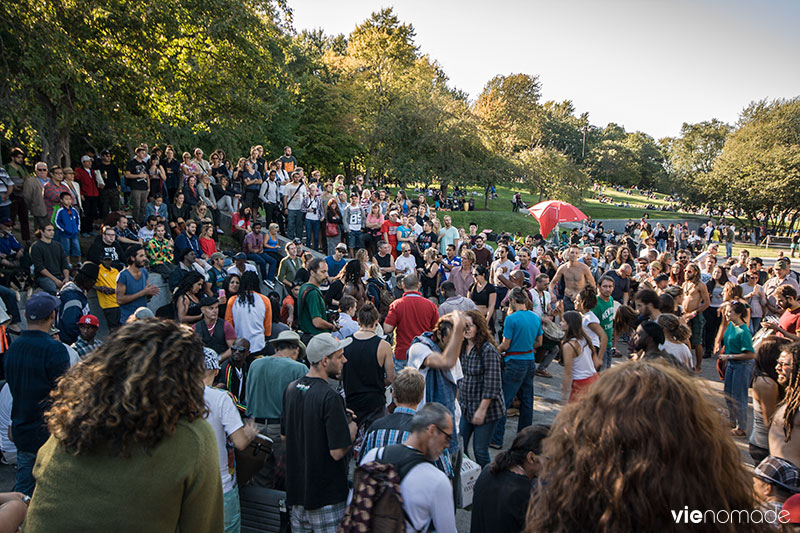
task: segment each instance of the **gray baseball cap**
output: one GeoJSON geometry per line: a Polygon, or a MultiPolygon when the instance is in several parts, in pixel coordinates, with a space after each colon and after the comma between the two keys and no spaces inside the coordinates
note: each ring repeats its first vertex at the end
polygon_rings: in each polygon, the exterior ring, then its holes
{"type": "Polygon", "coordinates": [[[352,343],[352,338],[349,337],[343,340],[338,340],[331,334],[326,332],[314,336],[309,342],[306,348],[306,357],[312,364],[317,363],[339,350],[344,348],[352,343]]]}

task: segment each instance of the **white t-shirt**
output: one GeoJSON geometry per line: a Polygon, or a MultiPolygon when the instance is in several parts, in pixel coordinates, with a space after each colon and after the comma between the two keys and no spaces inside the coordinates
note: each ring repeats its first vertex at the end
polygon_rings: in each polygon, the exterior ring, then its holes
{"type": "Polygon", "coordinates": [[[251,353],[260,351],[266,346],[265,333],[265,323],[267,305],[271,305],[267,297],[259,293],[253,293],[253,305],[251,306],[246,302],[242,303],[237,296],[231,307],[231,312],[233,320],[233,324],[237,337],[248,339],[251,353]]]}
{"type": "MultiPolygon", "coordinates": [[[[432,523],[436,532],[453,533],[457,531],[455,521],[455,512],[452,495],[452,488],[446,475],[430,463],[421,463],[410,470],[403,479],[400,485],[403,502],[403,507],[412,524],[406,523],[406,532],[427,531],[432,523]]],[[[360,465],[377,459],[378,451],[384,448],[373,448],[363,456],[360,465]]]]}
{"type": "Polygon", "coordinates": [[[594,346],[599,348],[600,344],[599,336],[589,327],[592,324],[600,324],[600,322],[596,315],[590,311],[583,315],[582,325],[584,331],[594,346]]]}
{"type": "Polygon", "coordinates": [[[8,437],[8,430],[11,424],[11,413],[13,404],[13,400],[9,386],[6,382],[0,391],[0,450],[7,453],[16,453],[17,450],[14,444],[8,437]]]}
{"type": "Polygon", "coordinates": [[[684,343],[675,343],[665,339],[665,342],[659,346],[659,349],[667,352],[674,356],[677,360],[688,368],[693,368],[694,364],[694,358],[689,348],[684,343]]]}
{"type": "Polygon", "coordinates": [[[504,275],[507,276],[513,271],[515,266],[514,262],[508,260],[501,262],[498,258],[492,262],[491,266],[491,270],[495,277],[495,285],[501,285],[497,279],[498,270],[506,267],[507,270],[504,272],[499,272],[504,275]]]}
{"type": "Polygon", "coordinates": [[[400,255],[395,261],[395,266],[397,275],[405,275],[414,273],[416,270],[416,260],[412,254],[407,257],[400,255]]]}
{"type": "MultiPolygon", "coordinates": [[[[407,366],[414,368],[420,371],[423,377],[426,377],[428,368],[421,368],[425,360],[433,351],[422,343],[413,343],[409,349],[407,355],[407,366]]],[[[463,379],[464,374],[461,366],[460,359],[457,359],[455,365],[449,372],[445,372],[445,378],[457,385],[459,380],[463,379]]],[[[458,428],[460,423],[461,409],[458,401],[456,401],[454,410],[456,419],[454,422],[454,430],[458,435],[458,428]]],[[[426,402],[424,393],[422,399],[417,408],[419,410],[426,402]]]]}
{"type": "Polygon", "coordinates": [[[550,310],[552,299],[552,294],[546,289],[541,295],[536,289],[532,289],[530,292],[532,298],[533,310],[540,318],[543,318],[546,312],[550,310]],[[544,309],[542,305],[542,301],[544,301],[544,309]]]}
{"type": "Polygon", "coordinates": [[[305,191],[305,186],[301,182],[296,185],[292,183],[286,185],[284,191],[284,196],[288,202],[288,210],[300,210],[302,207],[303,198],[305,191]],[[298,188],[302,189],[295,194],[295,192],[298,188]]]}
{"type": "Polygon", "coordinates": [[[236,484],[234,456],[232,447],[228,443],[228,437],[244,425],[233,401],[227,391],[206,386],[204,390],[204,401],[209,412],[206,419],[214,430],[217,442],[219,462],[223,494],[231,491],[236,484]]]}
{"type": "MultiPolygon", "coordinates": [[[[227,269],[228,274],[236,274],[240,276],[245,272],[240,272],[235,263],[227,269]]],[[[245,262],[245,271],[257,272],[255,266],[245,262]]]]}

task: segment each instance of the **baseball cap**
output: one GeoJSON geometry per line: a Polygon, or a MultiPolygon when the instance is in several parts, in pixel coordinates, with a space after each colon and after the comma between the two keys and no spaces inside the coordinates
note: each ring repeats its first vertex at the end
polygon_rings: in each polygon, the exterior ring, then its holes
{"type": "Polygon", "coordinates": [[[0,218],[0,224],[9,226],[12,225],[12,220],[8,217],[2,217],[4,218],[0,218]]]}
{"type": "Polygon", "coordinates": [[[224,258],[225,256],[223,253],[219,252],[215,252],[210,256],[210,260],[213,261],[218,260],[216,259],[224,258]]]}
{"type": "Polygon", "coordinates": [[[114,253],[111,251],[105,251],[103,255],[104,260],[105,258],[112,259],[114,258],[114,253]]]}
{"type": "Polygon", "coordinates": [[[795,524],[800,524],[800,494],[795,494],[787,499],[784,503],[782,507],[782,511],[788,512],[788,523],[795,524]]]}
{"type": "Polygon", "coordinates": [[[268,341],[274,345],[281,342],[296,344],[300,348],[300,352],[299,357],[301,359],[305,356],[306,350],[306,346],[301,340],[299,335],[295,331],[289,330],[284,330],[275,338],[268,341]]]}
{"type": "Polygon", "coordinates": [[[91,314],[87,314],[82,316],[78,321],[78,324],[89,325],[96,327],[99,327],[99,321],[97,317],[91,314]]]}
{"type": "Polygon", "coordinates": [[[349,337],[340,341],[327,332],[314,336],[309,342],[306,348],[306,357],[312,364],[317,363],[339,350],[351,344],[353,339],[349,337]]]}
{"type": "Polygon", "coordinates": [[[763,481],[770,484],[776,485],[792,493],[796,493],[800,492],[800,469],[790,462],[778,457],[769,455],[754,468],[754,475],[763,481]]]}
{"type": "Polygon", "coordinates": [[[586,254],[594,254],[594,249],[591,247],[586,247],[583,249],[583,253],[586,254]]]}
{"type": "Polygon", "coordinates": [[[198,305],[202,308],[202,307],[206,307],[219,305],[219,299],[214,297],[208,296],[204,296],[206,297],[201,298],[198,305]]]}
{"type": "Polygon", "coordinates": [[[53,311],[58,308],[60,304],[60,300],[54,296],[45,292],[41,292],[32,295],[27,301],[25,307],[25,314],[27,319],[36,321],[48,318],[53,311]]]}
{"type": "Polygon", "coordinates": [[[110,155],[111,155],[111,151],[106,149],[106,150],[101,151],[101,156],[110,155]]]}
{"type": "MultiPolygon", "coordinates": [[[[335,248],[341,250],[347,251],[347,245],[343,243],[338,243],[335,248]]],[[[2,222],[1,220],[0,222],[2,222]]]]}
{"type": "Polygon", "coordinates": [[[236,253],[234,257],[235,260],[246,260],[247,258],[246,254],[242,252],[238,252],[240,253],[236,253]]]}
{"type": "Polygon", "coordinates": [[[137,320],[142,320],[155,317],[153,311],[148,308],[143,306],[136,309],[133,314],[137,320]]]}
{"type": "Polygon", "coordinates": [[[204,359],[204,366],[206,370],[220,370],[219,359],[219,354],[212,349],[208,347],[203,347],[204,359]]]}
{"type": "Polygon", "coordinates": [[[86,155],[85,155],[81,157],[80,162],[82,163],[88,161],[92,161],[92,159],[90,156],[86,155]]]}

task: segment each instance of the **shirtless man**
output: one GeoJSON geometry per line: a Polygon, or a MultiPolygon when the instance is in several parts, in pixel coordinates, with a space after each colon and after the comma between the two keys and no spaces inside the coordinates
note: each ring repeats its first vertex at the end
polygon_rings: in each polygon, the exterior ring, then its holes
{"type": "Polygon", "coordinates": [[[784,348],[779,357],[776,367],[779,385],[786,388],[786,391],[783,404],[776,411],[769,429],[769,448],[770,454],[787,460],[795,464],[800,464],[800,411],[795,410],[793,417],[792,430],[787,442],[784,430],[784,415],[788,406],[793,405],[796,401],[796,397],[800,391],[792,388],[792,384],[797,382],[797,375],[800,370],[796,367],[800,365],[800,350],[796,342],[784,348]]]}
{"type": "Polygon", "coordinates": [[[550,290],[555,294],[556,290],[563,276],[565,283],[563,299],[564,303],[564,311],[574,310],[574,301],[580,291],[587,285],[595,286],[595,281],[590,269],[587,265],[578,261],[581,252],[577,246],[570,246],[568,250],[568,262],[560,266],[557,270],[550,284],[550,290]]]}
{"type": "Polygon", "coordinates": [[[703,311],[709,307],[710,300],[707,288],[705,284],[701,282],[700,269],[696,264],[691,263],[686,266],[685,273],[686,280],[683,285],[684,300],[683,298],[684,316],[692,332],[691,339],[691,343],[695,350],[696,358],[695,372],[700,373],[703,356],[703,333],[705,322],[703,311]]]}

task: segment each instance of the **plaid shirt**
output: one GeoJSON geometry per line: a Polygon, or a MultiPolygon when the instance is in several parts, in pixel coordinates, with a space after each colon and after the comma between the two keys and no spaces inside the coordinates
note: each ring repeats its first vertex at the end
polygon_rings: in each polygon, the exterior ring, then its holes
{"type": "Polygon", "coordinates": [[[102,345],[102,341],[96,338],[92,343],[87,343],[82,337],[78,337],[78,338],[71,346],[77,353],[80,359],[84,359],[89,353],[98,348],[102,345]]]}
{"type": "MultiPolygon", "coordinates": [[[[403,407],[396,407],[393,413],[375,421],[366,434],[357,459],[358,464],[370,450],[395,444],[401,444],[411,434],[411,419],[415,413],[415,410],[403,407]]],[[[453,469],[449,451],[446,447],[441,456],[434,462],[435,466],[447,475],[449,479],[453,479],[453,469]]]]}
{"type": "Polygon", "coordinates": [[[484,423],[492,422],[501,418],[505,413],[505,406],[502,387],[501,357],[495,346],[489,342],[485,342],[482,347],[473,346],[471,350],[462,357],[462,366],[464,377],[460,384],[458,401],[462,409],[462,417],[470,423],[483,398],[492,400],[487,410],[484,423]]]}

